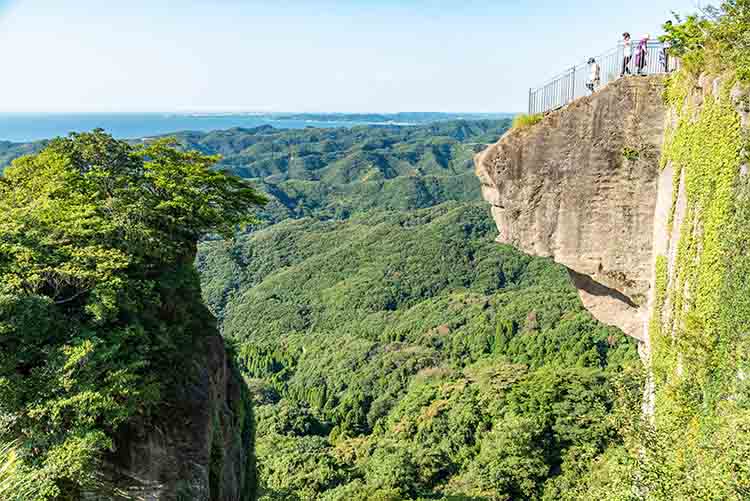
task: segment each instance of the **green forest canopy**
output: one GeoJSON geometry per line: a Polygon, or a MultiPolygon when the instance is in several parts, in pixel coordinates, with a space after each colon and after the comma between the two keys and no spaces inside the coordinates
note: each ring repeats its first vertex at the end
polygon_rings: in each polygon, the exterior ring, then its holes
{"type": "Polygon", "coordinates": [[[34,489],[25,499],[77,499],[83,489],[97,488],[103,455],[113,449],[115,436],[124,424],[160,413],[175,388],[191,376],[196,342],[213,331],[213,320],[200,301],[198,278],[193,265],[197,241],[206,233],[232,236],[237,225],[254,221],[251,212],[265,199],[239,178],[211,169],[217,159],[197,152],[179,152],[162,140],[137,148],[97,131],[51,141],[41,153],[16,160],[0,179],[0,352],[0,442],[17,442],[14,475],[19,483],[34,489]]]}
{"type": "Polygon", "coordinates": [[[351,499],[471,496],[479,499],[559,497],[561,492],[583,492],[590,488],[582,473],[594,458],[624,453],[612,412],[623,367],[636,359],[633,342],[614,329],[601,326],[583,310],[564,270],[544,260],[534,260],[494,243],[495,228],[483,204],[475,204],[479,192],[473,172],[472,156],[509,126],[506,120],[493,129],[486,124],[443,124],[439,127],[274,132],[261,146],[247,146],[246,132],[212,134],[200,144],[206,152],[222,152],[223,166],[260,182],[270,194],[302,181],[315,189],[277,198],[289,210],[279,223],[244,236],[235,242],[206,241],[198,257],[206,299],[222,320],[223,334],[236,343],[237,357],[256,393],[259,419],[258,450],[264,496],[269,499],[351,499]],[[289,157],[304,159],[295,170],[282,162],[278,171],[262,171],[280,141],[297,146],[289,157]],[[420,196],[426,179],[436,179],[438,196],[420,196]],[[455,178],[471,180],[471,190],[444,189],[455,178]],[[547,416],[533,400],[558,409],[558,417],[547,416]],[[404,191],[389,191],[388,181],[406,182],[404,191]],[[519,452],[508,454],[496,448],[505,440],[519,452]],[[425,412],[434,428],[412,436],[426,425],[425,412]],[[505,392],[512,393],[514,405],[505,405],[505,392]],[[411,420],[415,428],[400,429],[411,420]]]}
{"type": "Polygon", "coordinates": [[[233,247],[219,241],[202,243],[198,261],[207,301],[221,316],[224,335],[236,342],[238,358],[257,397],[259,468],[267,499],[375,499],[416,499],[421,496],[471,495],[479,499],[535,499],[558,496],[563,481],[582,484],[580,470],[618,441],[617,428],[611,416],[621,369],[637,359],[634,343],[617,330],[597,323],[582,307],[564,269],[542,259],[534,259],[494,242],[495,228],[483,205],[454,203],[411,212],[372,212],[341,221],[290,220],[239,239],[233,247]]]}
{"type": "Polygon", "coordinates": [[[212,238],[201,243],[197,259],[205,300],[221,322],[222,333],[234,344],[238,361],[255,396],[258,421],[257,449],[263,499],[527,499],[596,496],[607,482],[596,480],[592,469],[597,460],[610,468],[631,468],[614,404],[625,399],[627,408],[639,400],[638,375],[624,370],[637,359],[634,343],[617,330],[597,323],[582,307],[564,269],[542,259],[534,259],[494,242],[496,228],[479,196],[472,157],[511,125],[504,122],[452,122],[420,127],[279,131],[269,128],[179,135],[182,146],[224,155],[220,165],[258,183],[273,199],[261,225],[231,242],[212,238]]]}
{"type": "Polygon", "coordinates": [[[288,130],[279,130],[268,126],[251,129],[233,129],[208,133],[181,133],[176,136],[183,147],[222,156],[219,166],[256,183],[272,200],[260,216],[265,221],[273,223],[288,218],[311,216],[318,218],[345,218],[356,212],[387,209],[406,210],[429,207],[447,201],[473,201],[479,199],[479,187],[473,172],[473,156],[498,138],[510,125],[510,119],[499,120],[449,121],[417,126],[359,126],[351,128],[288,130]]]}

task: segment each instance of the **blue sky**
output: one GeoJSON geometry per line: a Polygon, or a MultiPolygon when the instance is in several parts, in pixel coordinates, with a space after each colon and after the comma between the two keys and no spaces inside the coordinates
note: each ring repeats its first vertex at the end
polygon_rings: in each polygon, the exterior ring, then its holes
{"type": "Polygon", "coordinates": [[[571,65],[614,46],[623,30],[656,35],[671,11],[688,12],[695,10],[695,0],[399,0],[129,0],[120,2],[96,0],[0,0],[0,52],[3,71],[0,80],[0,111],[211,111],[384,112],[407,111],[486,112],[520,111],[526,107],[528,88],[571,65]]]}

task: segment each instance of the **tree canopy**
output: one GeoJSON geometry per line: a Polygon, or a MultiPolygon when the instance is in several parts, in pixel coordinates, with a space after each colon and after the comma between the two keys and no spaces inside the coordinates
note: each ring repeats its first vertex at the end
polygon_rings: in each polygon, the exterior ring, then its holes
{"type": "Polygon", "coordinates": [[[676,22],[669,21],[664,26],[665,34],[661,39],[670,43],[672,53],[682,59],[684,67],[689,71],[696,74],[707,71],[717,74],[729,70],[736,73],[737,77],[744,82],[750,81],[750,0],[724,0],[718,7],[710,6],[703,9],[698,13],[684,17],[676,16],[676,22]]]}
{"type": "Polygon", "coordinates": [[[199,326],[211,321],[208,312],[200,309],[200,291],[193,263],[198,239],[209,232],[230,237],[239,225],[253,222],[252,210],[266,200],[242,179],[211,168],[220,158],[191,151],[178,151],[165,139],[134,146],[97,130],[51,141],[40,153],[16,159],[0,179],[0,343],[0,440],[19,440],[20,471],[35,478],[38,499],[64,495],[97,484],[97,464],[104,452],[114,449],[113,437],[119,427],[135,416],[147,416],[165,397],[173,380],[189,376],[189,358],[184,356],[185,347],[206,331],[199,326]]]}
{"type": "Polygon", "coordinates": [[[532,258],[494,241],[497,230],[484,205],[454,202],[412,212],[368,212],[341,221],[289,220],[238,238],[234,243],[203,241],[198,257],[206,301],[222,319],[223,334],[237,342],[237,357],[256,399],[258,461],[262,500],[439,499],[556,499],[573,484],[585,499],[591,466],[608,451],[623,447],[614,415],[618,384],[627,366],[637,360],[634,342],[616,329],[596,322],[583,308],[565,270],[546,259],[532,258]]]}

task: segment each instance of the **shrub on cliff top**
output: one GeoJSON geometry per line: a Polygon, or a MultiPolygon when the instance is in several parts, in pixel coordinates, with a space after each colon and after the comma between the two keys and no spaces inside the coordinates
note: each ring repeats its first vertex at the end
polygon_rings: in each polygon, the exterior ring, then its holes
{"type": "Polygon", "coordinates": [[[97,462],[103,452],[114,448],[114,434],[133,417],[146,418],[172,389],[169,383],[188,376],[190,355],[184,354],[211,324],[207,311],[200,308],[200,292],[193,262],[197,240],[208,231],[230,236],[236,225],[250,220],[250,210],[264,199],[240,179],[210,169],[218,158],[172,149],[166,139],[136,148],[99,130],[54,141],[39,154],[17,159],[0,178],[0,340],[0,440],[19,440],[22,460],[19,472],[35,476],[33,500],[70,496],[96,485],[97,462]]]}
{"type": "Polygon", "coordinates": [[[519,114],[514,117],[512,125],[512,129],[521,129],[529,127],[538,123],[543,119],[543,114],[519,114]]]}

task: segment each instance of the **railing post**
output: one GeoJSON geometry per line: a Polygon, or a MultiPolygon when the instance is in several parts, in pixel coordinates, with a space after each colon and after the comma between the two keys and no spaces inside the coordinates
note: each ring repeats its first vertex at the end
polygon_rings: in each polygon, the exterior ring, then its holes
{"type": "Polygon", "coordinates": [[[534,114],[534,111],[532,107],[532,90],[533,89],[529,88],[528,105],[528,114],[530,115],[534,114]]]}
{"type": "Polygon", "coordinates": [[[573,66],[571,71],[572,79],[571,91],[570,100],[568,101],[572,102],[575,98],[576,70],[576,68],[577,67],[573,66]]]}
{"type": "MultiPolygon", "coordinates": [[[[588,73],[580,76],[576,64],[538,88],[529,88],[529,114],[544,113],[565,105],[573,101],[578,97],[577,78],[588,79],[588,73]]],[[[680,67],[681,61],[673,55],[663,58],[664,45],[656,40],[646,45],[646,59],[642,61],[644,74],[667,73],[680,67]]],[[[600,85],[605,85],[612,81],[617,80],[622,69],[624,54],[621,42],[613,49],[595,58],[600,66],[600,85]]],[[[631,73],[637,70],[636,58],[637,48],[630,62],[631,73]]],[[[583,85],[581,96],[586,95],[586,90],[583,85]]]]}

